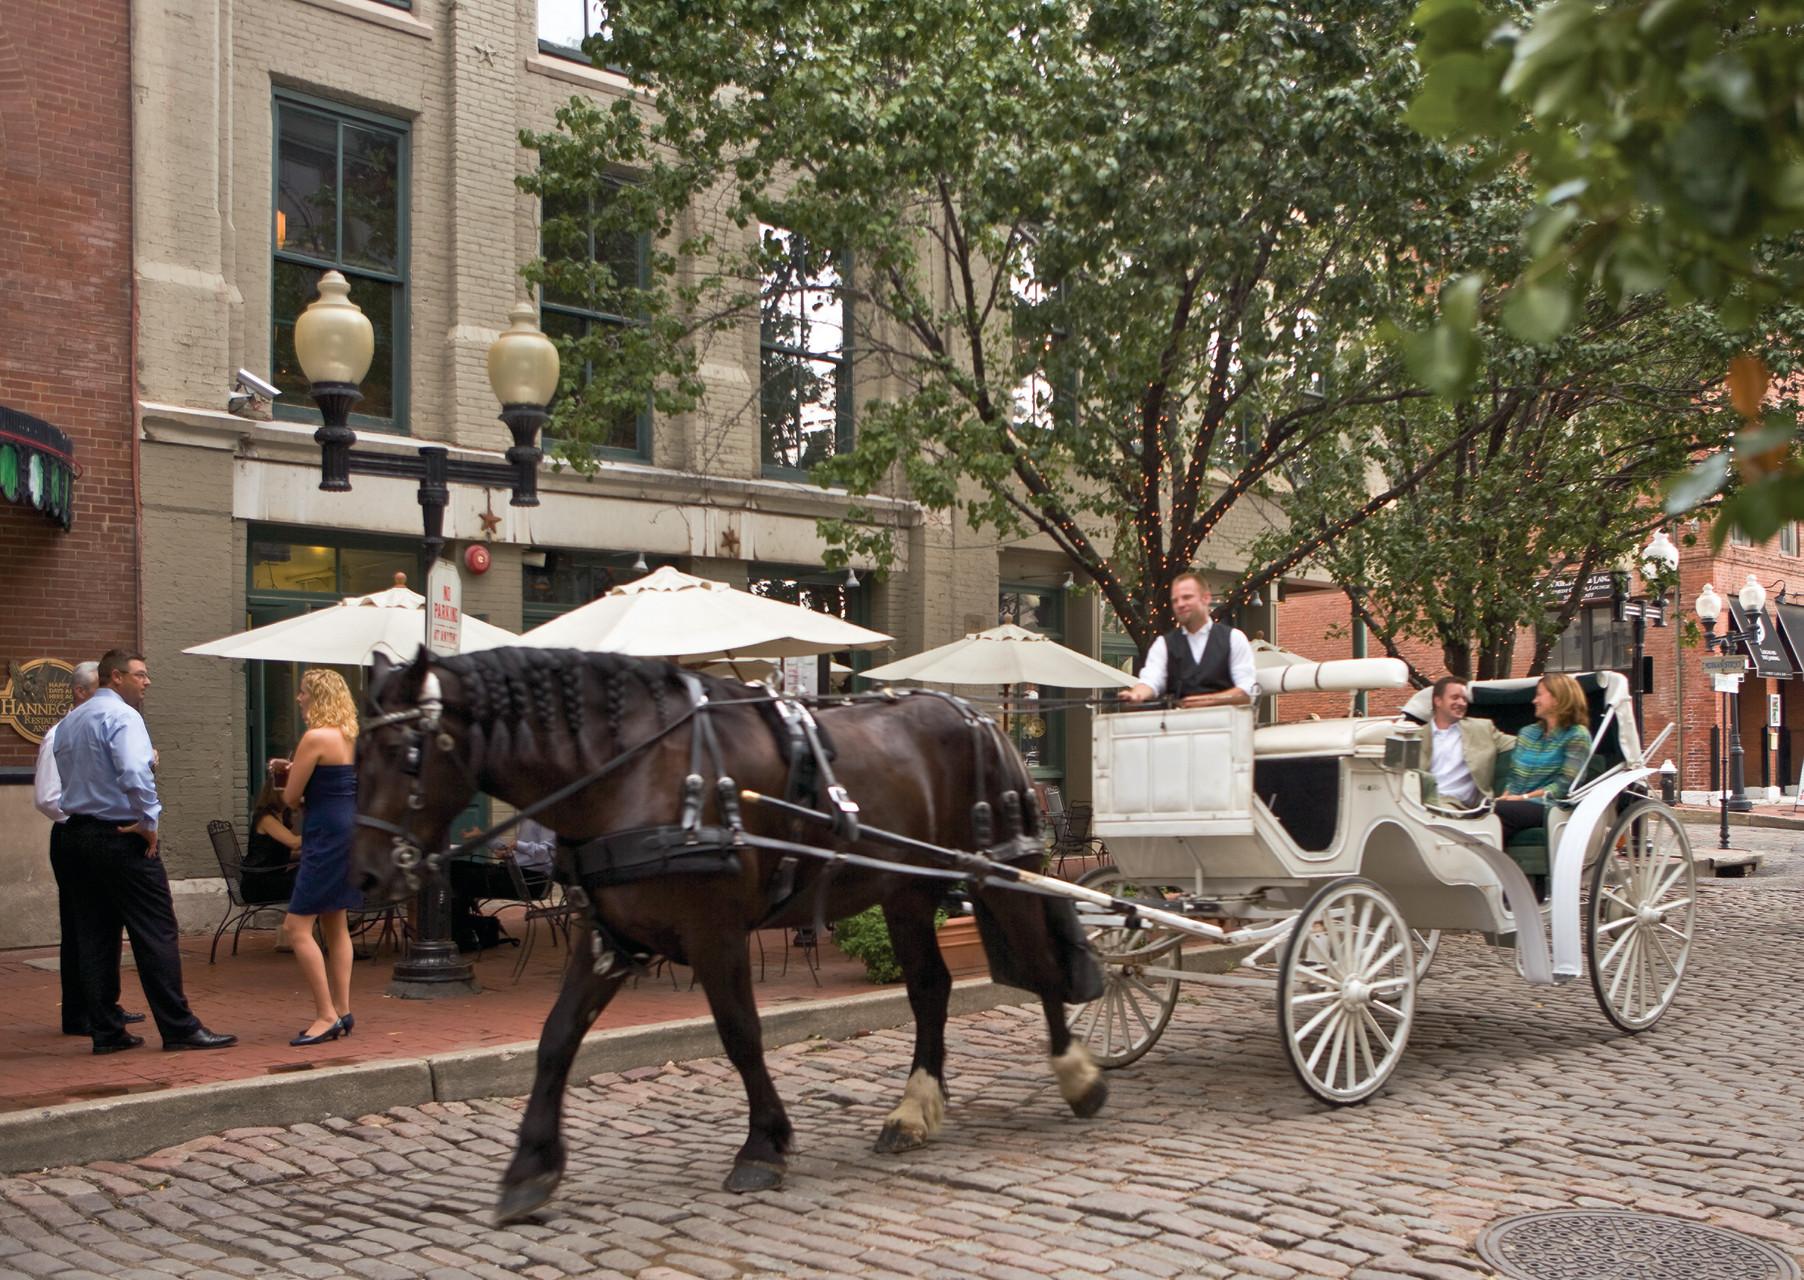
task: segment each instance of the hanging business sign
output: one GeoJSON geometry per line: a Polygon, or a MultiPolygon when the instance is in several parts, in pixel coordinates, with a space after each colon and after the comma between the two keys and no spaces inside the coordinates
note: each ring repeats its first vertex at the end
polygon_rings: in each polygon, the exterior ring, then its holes
{"type": "Polygon", "coordinates": [[[0,405],[0,499],[36,508],[67,530],[72,526],[73,486],[78,471],[69,437],[43,420],[0,405]]]}
{"type": "Polygon", "coordinates": [[[1729,607],[1734,630],[1749,635],[1745,647],[1753,662],[1755,675],[1763,677],[1788,678],[1798,673],[1780,636],[1774,616],[1769,610],[1763,609],[1750,615],[1744,613],[1739,603],[1731,600],[1729,607]]]}
{"type": "Polygon", "coordinates": [[[427,589],[427,629],[426,644],[430,652],[442,656],[456,655],[460,650],[462,613],[461,578],[454,562],[440,559],[433,564],[428,574],[427,589]]]}
{"type": "MultiPolygon", "coordinates": [[[[1588,574],[1583,581],[1581,600],[1586,604],[1607,602],[1613,599],[1617,593],[1617,577],[1608,571],[1588,574]]],[[[1543,599],[1551,606],[1563,606],[1571,596],[1578,581],[1574,576],[1545,579],[1542,585],[1543,599]]]]}
{"type": "Polygon", "coordinates": [[[73,665],[58,659],[40,658],[13,665],[6,682],[0,689],[0,724],[10,728],[31,743],[40,744],[48,731],[69,711],[73,704],[73,665]]]}
{"type": "Polygon", "coordinates": [[[1781,636],[1788,650],[1794,669],[1804,673],[1804,605],[1782,603],[1769,606],[1769,610],[1777,619],[1781,636]]]}

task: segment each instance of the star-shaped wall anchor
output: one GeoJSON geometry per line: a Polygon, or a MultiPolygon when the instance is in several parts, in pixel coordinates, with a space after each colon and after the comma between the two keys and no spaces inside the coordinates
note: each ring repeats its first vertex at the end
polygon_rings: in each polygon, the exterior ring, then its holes
{"type": "Polygon", "coordinates": [[[487,509],[478,518],[482,526],[482,533],[485,538],[492,539],[495,535],[502,521],[502,516],[492,511],[492,496],[485,492],[485,505],[487,509]]]}
{"type": "Polygon", "coordinates": [[[490,66],[495,66],[495,59],[499,51],[494,47],[482,44],[477,44],[473,46],[474,51],[484,64],[490,66]]]}
{"type": "Polygon", "coordinates": [[[736,558],[739,554],[739,536],[735,529],[728,528],[720,532],[718,539],[720,550],[723,557],[728,558],[736,558]]]}

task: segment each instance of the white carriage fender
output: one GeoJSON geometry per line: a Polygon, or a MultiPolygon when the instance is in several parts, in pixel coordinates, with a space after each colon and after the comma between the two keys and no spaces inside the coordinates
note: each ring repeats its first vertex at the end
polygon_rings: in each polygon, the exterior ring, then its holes
{"type": "Polygon", "coordinates": [[[1584,864],[1600,821],[1614,815],[1615,800],[1630,786],[1656,771],[1644,766],[1601,779],[1590,786],[1562,832],[1557,849],[1551,850],[1551,914],[1554,972],[1557,977],[1578,977],[1582,971],[1582,935],[1579,897],[1584,864]]]}
{"type": "Polygon", "coordinates": [[[1515,930],[1515,947],[1524,979],[1532,985],[1550,985],[1556,980],[1550,964],[1548,943],[1534,891],[1525,873],[1506,851],[1473,833],[1442,823],[1423,823],[1428,831],[1465,847],[1484,861],[1498,881],[1515,930]]]}

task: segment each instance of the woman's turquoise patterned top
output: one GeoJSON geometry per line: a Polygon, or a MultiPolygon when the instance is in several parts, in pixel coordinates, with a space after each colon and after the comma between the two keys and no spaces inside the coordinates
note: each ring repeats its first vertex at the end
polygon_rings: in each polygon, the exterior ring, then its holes
{"type": "Polygon", "coordinates": [[[1579,723],[1551,733],[1537,720],[1520,732],[1511,755],[1509,771],[1497,794],[1520,795],[1545,788],[1545,796],[1535,797],[1545,803],[1565,796],[1576,782],[1580,771],[1591,751],[1591,736],[1586,726],[1579,723]]]}

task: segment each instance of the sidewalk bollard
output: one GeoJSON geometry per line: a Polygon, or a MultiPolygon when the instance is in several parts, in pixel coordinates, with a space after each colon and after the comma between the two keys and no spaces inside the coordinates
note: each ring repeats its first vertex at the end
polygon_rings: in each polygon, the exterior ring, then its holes
{"type": "Polygon", "coordinates": [[[1676,785],[1677,772],[1673,761],[1669,757],[1663,763],[1659,770],[1662,801],[1668,805],[1673,805],[1676,801],[1677,790],[1676,785]]]}

